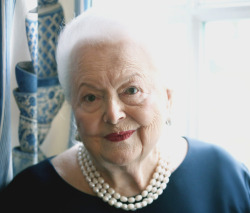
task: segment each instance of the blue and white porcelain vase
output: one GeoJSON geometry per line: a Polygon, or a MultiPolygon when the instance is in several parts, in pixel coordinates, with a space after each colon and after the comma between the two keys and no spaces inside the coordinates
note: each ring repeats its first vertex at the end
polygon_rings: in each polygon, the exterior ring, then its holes
{"type": "Polygon", "coordinates": [[[25,22],[26,24],[26,30],[29,48],[33,64],[34,69],[37,74],[38,78],[43,78],[57,76],[57,71],[56,67],[55,54],[56,47],[59,33],[63,25],[64,19],[64,15],[63,10],[61,6],[57,0],[38,0],[38,7],[28,12],[25,22]]]}
{"type": "Polygon", "coordinates": [[[58,36],[63,25],[64,18],[63,9],[57,0],[38,0],[38,6],[34,9],[28,12],[25,20],[28,45],[32,62],[21,62],[16,65],[16,77],[18,85],[18,88],[13,91],[14,96],[20,111],[19,128],[19,137],[20,147],[13,149],[14,175],[26,167],[35,163],[41,160],[45,157],[39,148],[47,136],[53,120],[61,108],[64,101],[64,97],[63,92],[58,80],[57,71],[57,67],[55,57],[58,36]]]}
{"type": "Polygon", "coordinates": [[[37,82],[37,78],[33,70],[31,62],[21,62],[16,65],[16,76],[18,87],[13,92],[16,102],[20,111],[19,124],[18,134],[19,136],[20,147],[22,151],[30,153],[36,153],[38,148],[37,137],[37,82]]]}

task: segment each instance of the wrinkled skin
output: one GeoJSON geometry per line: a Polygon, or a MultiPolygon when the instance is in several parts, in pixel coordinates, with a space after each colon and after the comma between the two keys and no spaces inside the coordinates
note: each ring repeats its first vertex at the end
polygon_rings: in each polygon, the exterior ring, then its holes
{"type": "Polygon", "coordinates": [[[111,179],[115,182],[114,171],[125,171],[135,178],[140,186],[143,187],[153,171],[157,162],[157,153],[156,146],[170,106],[170,92],[159,83],[158,74],[155,69],[147,52],[139,46],[127,40],[124,40],[118,43],[100,43],[96,45],[79,47],[76,53],[73,69],[75,69],[72,75],[72,89],[71,93],[72,97],[72,106],[81,139],[90,153],[93,160],[98,168],[107,179],[111,179]],[[117,142],[112,142],[104,138],[108,134],[128,130],[135,130],[131,137],[123,141],[117,142]]]}

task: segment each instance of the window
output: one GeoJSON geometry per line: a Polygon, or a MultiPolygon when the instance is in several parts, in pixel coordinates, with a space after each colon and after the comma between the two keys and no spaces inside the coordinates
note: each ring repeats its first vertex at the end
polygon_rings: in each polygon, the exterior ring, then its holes
{"type": "MultiPolygon", "coordinates": [[[[153,11],[157,12],[157,8],[168,8],[166,15],[166,26],[170,32],[169,40],[171,39],[169,46],[170,51],[166,56],[166,60],[170,58],[169,62],[169,66],[172,72],[175,73],[175,105],[173,118],[175,127],[181,134],[215,143],[223,147],[239,160],[242,161],[250,168],[250,136],[249,132],[250,126],[250,82],[250,0],[182,0],[180,1],[156,1],[151,6],[153,11]]],[[[129,14],[129,7],[136,7],[145,6],[145,1],[136,0],[137,4],[127,0],[110,1],[93,0],[93,6],[105,8],[113,7],[111,5],[123,3],[126,7],[129,14]]]]}
{"type": "Polygon", "coordinates": [[[212,141],[226,148],[238,158],[245,162],[249,165],[250,143],[249,127],[250,115],[249,111],[250,107],[250,55],[250,19],[241,19],[237,20],[232,20],[204,22],[202,27],[203,35],[203,63],[200,68],[199,73],[198,115],[197,119],[198,127],[198,137],[212,141]]]}

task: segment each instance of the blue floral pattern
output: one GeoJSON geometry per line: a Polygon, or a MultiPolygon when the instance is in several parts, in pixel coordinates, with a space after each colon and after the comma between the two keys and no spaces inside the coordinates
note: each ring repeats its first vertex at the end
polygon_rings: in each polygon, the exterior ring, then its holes
{"type": "Polygon", "coordinates": [[[34,17],[33,14],[31,15],[28,14],[25,20],[26,29],[26,33],[28,42],[28,45],[32,61],[33,66],[35,73],[37,73],[38,67],[38,23],[37,18],[34,17]]]}
{"type": "Polygon", "coordinates": [[[41,160],[45,157],[39,148],[45,139],[50,129],[53,120],[64,103],[64,98],[63,91],[59,83],[57,75],[57,67],[55,57],[55,52],[57,43],[58,35],[63,24],[64,16],[62,7],[57,0],[38,0],[38,7],[28,13],[25,20],[27,39],[32,62],[20,62],[16,69],[16,76],[18,84],[18,88],[13,91],[14,96],[20,112],[18,133],[19,137],[20,147],[13,148],[14,175],[18,171],[41,160]],[[30,83],[32,81],[32,86],[30,83]]]}
{"type": "Polygon", "coordinates": [[[46,124],[51,123],[54,118],[55,115],[57,114],[61,107],[64,101],[64,98],[63,91],[60,85],[55,85],[57,86],[49,87],[44,87],[38,88],[38,97],[37,97],[39,109],[38,107],[38,123],[41,124],[46,124]]]}
{"type": "Polygon", "coordinates": [[[37,142],[37,121],[33,119],[33,120],[23,116],[20,116],[19,125],[19,139],[21,150],[29,153],[33,153],[37,152],[38,145],[37,142]]]}
{"type": "Polygon", "coordinates": [[[18,89],[15,89],[13,92],[16,102],[20,111],[21,116],[36,120],[37,118],[37,103],[36,98],[37,100],[37,94],[35,93],[24,93],[18,92],[18,89]]]}

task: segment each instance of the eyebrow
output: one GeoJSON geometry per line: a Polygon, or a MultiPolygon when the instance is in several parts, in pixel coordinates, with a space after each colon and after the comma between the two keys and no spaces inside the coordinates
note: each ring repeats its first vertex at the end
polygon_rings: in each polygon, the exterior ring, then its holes
{"type": "MultiPolygon", "coordinates": [[[[125,76],[124,79],[125,79],[122,83],[121,85],[126,83],[131,82],[137,77],[140,77],[138,78],[143,79],[143,75],[142,75],[138,73],[135,73],[128,76],[125,76]]],[[[101,89],[95,86],[90,83],[86,82],[83,82],[79,85],[78,90],[80,90],[80,88],[85,86],[95,90],[101,91],[101,89]]]]}
{"type": "Polygon", "coordinates": [[[93,85],[85,82],[84,82],[80,84],[78,88],[79,91],[80,89],[80,88],[85,86],[95,90],[101,90],[99,89],[93,85]]]}
{"type": "Polygon", "coordinates": [[[145,79],[142,77],[144,76],[138,73],[136,73],[131,75],[130,75],[125,78],[127,79],[123,81],[126,82],[130,82],[134,80],[135,78],[139,77],[141,79],[145,79]]]}

